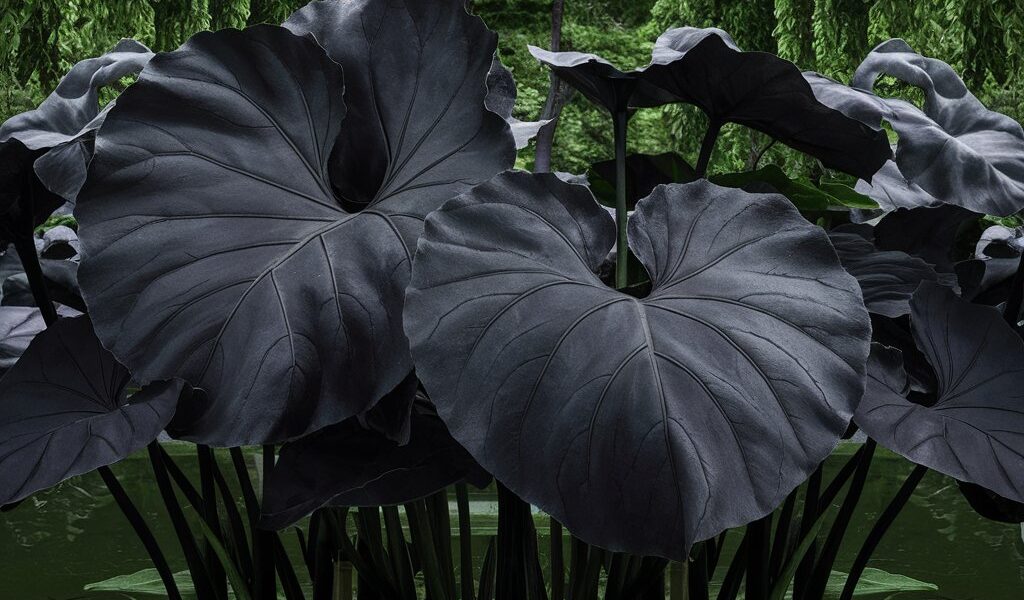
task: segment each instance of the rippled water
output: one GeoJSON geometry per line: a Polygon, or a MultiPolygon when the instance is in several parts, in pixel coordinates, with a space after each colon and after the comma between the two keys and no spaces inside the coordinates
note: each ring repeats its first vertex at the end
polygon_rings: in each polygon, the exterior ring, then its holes
{"type": "MultiPolygon", "coordinates": [[[[56,488],[36,495],[12,512],[0,514],[0,600],[126,598],[118,594],[83,593],[86,584],[151,567],[136,538],[97,475],[92,474],[69,481],[56,488]]],[[[934,473],[929,473],[877,552],[870,566],[937,585],[938,591],[873,596],[881,600],[1024,600],[1024,547],[1019,526],[994,523],[977,516],[962,498],[951,480],[934,473]]],[[[845,571],[872,523],[909,472],[908,462],[881,451],[873,464],[870,483],[859,505],[859,512],[835,568],[845,571]]],[[[176,571],[185,567],[167,519],[144,453],[115,466],[115,471],[157,534],[176,571]]],[[[497,503],[492,493],[486,490],[472,494],[474,533],[480,536],[474,545],[482,553],[487,537],[495,532],[497,503]]],[[[174,448],[181,465],[191,472],[196,468],[186,445],[174,448]]],[[[841,448],[828,466],[841,464],[850,450],[841,448]]],[[[547,518],[537,514],[537,525],[546,537],[547,518]]]]}

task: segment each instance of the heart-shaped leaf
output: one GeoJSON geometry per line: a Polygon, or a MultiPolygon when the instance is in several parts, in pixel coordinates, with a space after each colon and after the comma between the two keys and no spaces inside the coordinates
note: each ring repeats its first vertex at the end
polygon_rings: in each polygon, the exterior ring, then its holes
{"type": "Polygon", "coordinates": [[[899,251],[882,251],[877,249],[872,242],[854,233],[833,230],[829,236],[844,268],[858,280],[867,309],[872,313],[890,317],[896,317],[910,313],[909,301],[922,281],[941,281],[944,285],[955,286],[956,278],[950,274],[938,275],[931,265],[920,259],[899,251]]]}
{"type": "Polygon", "coordinates": [[[118,461],[154,440],[173,414],[182,388],[182,381],[157,382],[126,398],[130,374],[100,345],[87,316],[60,319],[34,339],[15,366],[0,381],[0,505],[14,502],[66,479],[118,461]]]}
{"type": "Polygon", "coordinates": [[[467,478],[477,484],[485,485],[489,477],[451,436],[440,418],[418,408],[413,411],[409,438],[406,444],[400,444],[351,420],[331,426],[282,447],[278,461],[267,482],[267,493],[262,508],[261,528],[283,529],[325,504],[337,506],[375,506],[399,504],[423,497],[467,478]]]}
{"type": "Polygon", "coordinates": [[[824,232],[807,222],[783,196],[751,194],[702,181],[661,187],[639,203],[629,225],[630,245],[652,276],[653,291],[641,300],[604,286],[595,274],[616,237],[611,218],[584,187],[566,184],[553,176],[509,172],[475,188],[431,215],[419,244],[406,307],[406,327],[421,380],[455,438],[503,484],[557,518],[583,540],[614,550],[682,559],[692,543],[769,513],[835,447],[862,392],[870,329],[856,281],[842,270],[824,232]]]}
{"type": "Polygon", "coordinates": [[[494,36],[456,3],[431,4],[431,20],[414,8],[414,18],[391,3],[315,3],[293,16],[289,26],[316,25],[315,38],[344,62],[347,85],[343,88],[342,69],[316,42],[272,25],[196,35],[179,50],[158,56],[110,113],[97,141],[97,155],[77,211],[86,256],[79,275],[100,336],[141,381],[179,376],[206,391],[180,407],[171,428],[177,436],[217,445],[239,445],[289,440],[362,413],[405,378],[412,366],[400,320],[411,251],[425,215],[457,192],[513,164],[514,148],[507,124],[483,106],[494,36]],[[361,22],[376,38],[362,38],[361,22]]]}
{"type": "Polygon", "coordinates": [[[448,199],[512,166],[515,159],[515,143],[509,127],[502,117],[485,109],[487,81],[497,43],[497,35],[486,28],[480,18],[467,14],[463,0],[443,0],[427,3],[411,0],[354,0],[347,2],[312,2],[292,15],[283,25],[297,34],[311,36],[323,46],[329,57],[345,68],[347,117],[329,162],[332,185],[345,203],[359,205],[371,204],[397,216],[399,225],[417,234],[422,226],[422,217],[448,199]]]}
{"type": "Polygon", "coordinates": [[[1024,342],[994,308],[971,304],[959,298],[949,288],[925,281],[911,299],[911,319],[915,342],[935,371],[938,381],[933,403],[928,406],[910,401],[905,396],[908,384],[900,351],[875,344],[869,362],[867,389],[854,417],[857,425],[880,444],[918,463],[960,480],[981,485],[1008,499],[1024,502],[1024,342]]]}

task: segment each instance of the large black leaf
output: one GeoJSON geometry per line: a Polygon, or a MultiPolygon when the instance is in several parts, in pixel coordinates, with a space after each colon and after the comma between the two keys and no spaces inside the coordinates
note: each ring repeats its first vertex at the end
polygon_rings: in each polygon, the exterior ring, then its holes
{"type": "Polygon", "coordinates": [[[516,157],[513,135],[501,116],[484,109],[488,77],[497,43],[496,34],[488,30],[479,18],[467,14],[463,0],[441,0],[427,3],[413,0],[353,0],[348,2],[314,1],[290,17],[283,25],[297,34],[313,36],[324,48],[330,58],[345,67],[347,119],[330,158],[331,183],[344,201],[356,205],[372,204],[395,215],[401,227],[420,232],[422,217],[448,199],[512,165],[516,157]]]}
{"type": "Polygon", "coordinates": [[[729,122],[738,123],[767,134],[787,145],[819,159],[828,166],[868,180],[891,155],[886,135],[880,128],[870,126],[820,102],[801,72],[794,64],[770,53],[741,50],[727,33],[719,29],[684,27],[665,31],[654,45],[652,62],[639,77],[644,85],[639,88],[635,102],[639,106],[654,106],[673,101],[694,104],[703,110],[715,127],[729,122]]]}
{"type": "Polygon", "coordinates": [[[934,266],[937,271],[948,273],[953,272],[955,262],[960,258],[956,254],[956,243],[966,226],[978,219],[982,215],[958,206],[945,205],[932,208],[920,207],[909,209],[898,209],[885,215],[873,229],[875,246],[884,250],[899,250],[920,258],[934,266]]]}
{"type": "Polygon", "coordinates": [[[927,406],[907,400],[907,378],[899,351],[879,345],[873,347],[869,364],[867,389],[855,415],[857,425],[881,444],[913,461],[958,479],[983,486],[1010,500],[1024,501],[1024,342],[994,308],[967,303],[943,286],[925,281],[911,300],[914,340],[935,371],[938,381],[933,401],[927,406]]]}
{"type": "Polygon", "coordinates": [[[622,71],[603,58],[595,54],[570,51],[554,52],[530,45],[528,49],[534,58],[551,69],[560,78],[566,81],[595,104],[604,108],[613,113],[624,111],[634,104],[633,97],[637,86],[640,70],[622,71]]]}
{"type": "Polygon", "coordinates": [[[485,101],[485,106],[491,111],[502,117],[509,125],[513,134],[517,150],[526,147],[529,143],[550,120],[528,121],[523,121],[513,116],[518,92],[516,83],[512,74],[501,62],[496,52],[492,60],[492,64],[487,77],[488,92],[485,101]]]}
{"type": "Polygon", "coordinates": [[[988,109],[973,95],[949,65],[937,59],[921,56],[901,39],[892,39],[877,46],[858,67],[849,87],[812,73],[806,75],[822,102],[873,127],[886,120],[900,137],[893,162],[887,163],[878,179],[860,187],[885,207],[930,206],[940,202],[962,206],[975,211],[1005,216],[1024,209],[1024,130],[1012,118],[988,109]],[[871,92],[880,76],[890,76],[921,89],[925,97],[923,109],[899,98],[879,98],[871,92]]]}
{"type": "Polygon", "coordinates": [[[348,114],[346,118],[341,68],[313,41],[272,26],[198,34],[177,51],[158,56],[112,110],[97,140],[97,155],[77,210],[86,255],[79,276],[101,338],[141,381],[178,376],[205,390],[179,409],[173,427],[176,435],[205,443],[229,445],[285,441],[364,412],[412,370],[400,317],[412,250],[425,214],[459,191],[511,165],[515,152],[507,124],[482,106],[494,37],[460,6],[432,12],[434,30],[424,30],[387,4],[393,13],[370,23],[368,13],[386,4],[322,3],[311,5],[292,18],[292,27],[308,18],[330,30],[316,38],[333,50],[348,43],[363,54],[334,54],[346,63],[348,114]],[[383,36],[367,49],[367,39],[353,40],[352,25],[366,20],[368,30],[383,36]],[[470,51],[469,40],[480,41],[485,60],[470,51]],[[351,186],[362,187],[370,196],[350,197],[351,186]],[[382,181],[373,174],[378,162],[386,171],[382,181]],[[432,45],[426,49],[417,43],[417,32],[432,45]]]}
{"type": "Polygon", "coordinates": [[[531,54],[593,101],[614,113],[632,107],[650,107],[679,102],[694,104],[703,110],[716,128],[728,122],[735,122],[768,134],[786,144],[819,159],[828,166],[868,179],[892,155],[885,133],[820,102],[796,65],[769,53],[741,51],[726,32],[719,29],[684,27],[665,31],[655,43],[649,66],[624,72],[597,55],[574,52],[552,52],[530,46],[531,54]]]}
{"type": "Polygon", "coordinates": [[[922,281],[940,281],[946,285],[954,286],[957,280],[950,274],[938,275],[932,266],[920,259],[899,251],[879,251],[872,242],[857,234],[834,230],[829,236],[844,268],[858,280],[867,309],[872,313],[890,317],[905,315],[910,313],[909,300],[922,281]]]}
{"type": "Polygon", "coordinates": [[[87,316],[61,319],[34,339],[19,361],[0,381],[0,504],[14,502],[66,479],[118,461],[154,440],[172,416],[182,389],[182,381],[158,382],[126,397],[130,374],[99,344],[87,316]]]}
{"type": "Polygon", "coordinates": [[[91,140],[87,139],[102,123],[98,94],[99,88],[117,81],[121,77],[141,71],[153,55],[145,46],[133,40],[124,39],[120,41],[111,51],[101,56],[84,60],[76,64],[60,82],[55,90],[35,109],[12,117],[0,126],[0,159],[9,163],[4,172],[13,179],[0,182],[6,188],[21,182],[23,171],[35,167],[35,173],[46,187],[60,197],[71,200],[84,181],[88,161],[91,156],[91,140]]]}
{"type": "Polygon", "coordinates": [[[611,218],[584,187],[566,184],[553,176],[510,172],[476,188],[431,215],[419,244],[406,307],[406,325],[419,375],[454,437],[498,480],[560,520],[586,541],[615,550],[682,558],[694,542],[769,513],[833,448],[846,428],[862,386],[870,329],[856,281],[842,270],[824,232],[808,223],[782,196],[750,194],[701,181],[660,187],[639,203],[629,226],[630,245],[651,274],[654,291],[641,300],[604,286],[595,273],[616,238],[611,218]]]}
{"type": "Polygon", "coordinates": [[[374,506],[399,504],[431,494],[452,484],[467,479],[475,484],[486,485],[489,477],[451,436],[442,421],[435,415],[417,408],[413,413],[410,439],[404,444],[399,444],[351,420],[331,426],[283,446],[278,460],[267,482],[260,526],[269,529],[283,529],[325,504],[337,506],[374,506]]]}
{"type": "Polygon", "coordinates": [[[926,192],[944,202],[957,204],[979,212],[1004,216],[1015,213],[1024,208],[1024,131],[1019,123],[1007,116],[988,109],[971,93],[953,69],[941,60],[922,56],[901,39],[893,39],[878,45],[861,63],[852,79],[852,86],[871,91],[880,76],[890,76],[921,89],[925,97],[923,111],[897,98],[886,101],[892,111],[886,118],[900,137],[895,159],[901,173],[926,192]]]}

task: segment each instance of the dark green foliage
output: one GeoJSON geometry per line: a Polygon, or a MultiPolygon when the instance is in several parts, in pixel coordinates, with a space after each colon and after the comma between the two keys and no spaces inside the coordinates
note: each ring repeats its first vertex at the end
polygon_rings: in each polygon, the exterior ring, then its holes
{"type": "Polygon", "coordinates": [[[249,7],[248,24],[267,23],[278,24],[287,19],[290,14],[306,3],[296,0],[250,0],[249,7]]]}
{"type": "Polygon", "coordinates": [[[208,0],[210,19],[210,28],[214,30],[230,27],[240,28],[244,27],[250,14],[250,0],[208,0]]]}
{"type": "MultiPolygon", "coordinates": [[[[571,0],[566,3],[562,50],[580,49],[598,53],[625,69],[646,63],[652,41],[665,28],[679,26],[721,26],[745,49],[775,51],[804,69],[814,69],[845,80],[870,47],[890,37],[902,37],[923,54],[942,57],[954,67],[987,106],[1018,119],[1024,112],[1024,90],[1019,82],[1024,71],[1024,11],[1015,8],[1016,0],[953,3],[942,0],[571,0]]],[[[299,0],[120,0],[113,2],[102,0],[27,0],[0,9],[0,120],[37,105],[74,61],[101,53],[122,37],[132,37],[158,50],[172,49],[198,29],[233,27],[259,22],[279,23],[303,3],[299,0]]],[[[527,43],[547,47],[550,35],[550,2],[543,0],[474,0],[469,7],[500,34],[499,54],[520,85],[515,117],[533,121],[542,109],[548,86],[547,72],[526,52],[527,43]]],[[[612,157],[612,142],[598,111],[579,98],[574,98],[563,112],[556,136],[551,166],[560,171],[583,172],[589,164],[612,157]]],[[[705,122],[697,110],[674,107],[640,113],[630,123],[630,152],[660,153],[673,150],[694,162],[705,122]]],[[[723,172],[747,169],[771,139],[739,127],[724,128],[711,163],[723,172]]],[[[820,173],[816,164],[776,144],[761,162],[791,164],[796,172],[812,177],[820,173]]],[[[519,167],[529,167],[533,161],[530,149],[521,154],[519,167]]]]}

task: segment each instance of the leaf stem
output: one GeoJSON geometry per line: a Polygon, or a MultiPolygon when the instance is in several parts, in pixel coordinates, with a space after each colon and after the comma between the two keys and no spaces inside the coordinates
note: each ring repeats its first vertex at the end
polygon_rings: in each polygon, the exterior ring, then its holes
{"type": "Polygon", "coordinates": [[[110,468],[105,465],[97,469],[104,482],[145,548],[159,575],[165,587],[169,600],[183,600],[167,561],[152,532],[147,525],[144,519],[110,468]]]}
{"type": "Polygon", "coordinates": [[[869,533],[855,559],[839,600],[852,600],[859,580],[865,569],[869,560],[883,537],[900,513],[928,470],[925,466],[916,465],[889,504],[883,512],[869,533]]]}
{"type": "Polygon", "coordinates": [[[875,441],[869,438],[864,444],[846,496],[823,546],[821,554],[815,565],[814,570],[807,587],[804,591],[803,600],[807,600],[823,597],[829,576],[840,546],[864,488],[876,446],[875,441]]]}
{"type": "Polygon", "coordinates": [[[770,558],[770,543],[772,518],[772,513],[747,525],[747,564],[746,593],[745,597],[749,600],[766,600],[768,596],[770,574],[769,570],[770,558]]]}
{"type": "Polygon", "coordinates": [[[702,142],[698,159],[695,168],[695,172],[698,178],[704,178],[722,125],[722,123],[716,120],[711,120],[709,124],[702,142]]]}
{"type": "Polygon", "coordinates": [[[1003,317],[1012,327],[1016,328],[1019,318],[1021,307],[1024,302],[1024,253],[1022,253],[1018,266],[1011,283],[1010,292],[1009,297],[1003,311],[1003,317]]]}
{"type": "Polygon", "coordinates": [[[31,182],[24,187],[18,200],[20,213],[19,218],[23,220],[18,229],[12,236],[14,245],[27,277],[34,300],[41,313],[45,323],[49,326],[56,322],[58,316],[48,294],[45,280],[35,248],[32,223],[33,213],[33,195],[31,182]]]}
{"type": "Polygon", "coordinates": [[[628,286],[628,272],[629,252],[627,232],[628,218],[628,210],[626,202],[626,149],[629,114],[627,109],[620,109],[614,115],[614,136],[616,171],[616,217],[617,235],[615,285],[616,289],[622,289],[628,286]]]}
{"type": "Polygon", "coordinates": [[[201,600],[216,597],[209,575],[203,562],[195,538],[190,529],[175,493],[158,442],[152,442],[147,447],[158,488],[186,559],[187,564],[196,588],[197,597],[201,600]]]}
{"type": "Polygon", "coordinates": [[[455,487],[457,504],[459,531],[461,599],[466,600],[474,600],[475,594],[473,572],[472,539],[472,533],[470,507],[467,484],[463,482],[458,482],[455,487]]]}

